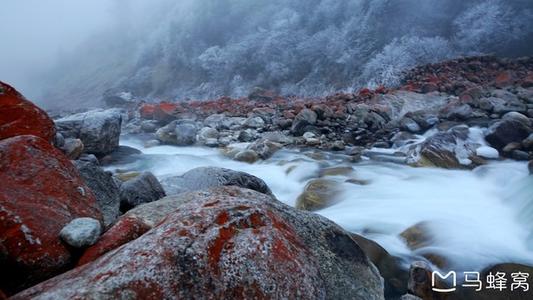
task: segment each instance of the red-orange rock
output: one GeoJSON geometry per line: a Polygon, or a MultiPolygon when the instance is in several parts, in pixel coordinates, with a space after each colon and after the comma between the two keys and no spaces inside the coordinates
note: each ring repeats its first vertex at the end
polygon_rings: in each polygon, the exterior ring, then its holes
{"type": "Polygon", "coordinates": [[[152,119],[154,118],[155,106],[154,104],[143,104],[140,108],[140,110],[139,110],[141,118],[146,119],[152,119]]]}
{"type": "Polygon", "coordinates": [[[511,85],[514,82],[512,73],[509,71],[504,71],[497,75],[494,81],[494,86],[501,88],[511,85]]]}
{"type": "Polygon", "coordinates": [[[173,115],[176,111],[178,107],[177,103],[162,102],[156,105],[155,104],[154,115],[154,119],[159,121],[168,122],[172,121],[173,120],[177,118],[173,115]]]}
{"type": "Polygon", "coordinates": [[[78,266],[86,264],[95,260],[104,254],[121,246],[131,241],[136,239],[152,228],[135,217],[126,217],[121,219],[100,238],[96,244],[86,249],[82,256],[78,262],[78,266]]]}
{"type": "Polygon", "coordinates": [[[12,87],[0,81],[0,140],[3,139],[20,135],[34,135],[51,142],[55,136],[55,128],[53,122],[46,113],[31,102],[27,100],[18,92],[12,87]]]}
{"type": "Polygon", "coordinates": [[[16,295],[12,299],[26,299],[36,297],[55,299],[126,298],[135,299],[319,299],[329,298],[362,299],[374,300],[383,299],[383,286],[379,274],[359,247],[347,233],[331,222],[319,216],[295,210],[264,194],[235,187],[224,187],[211,190],[191,193],[191,201],[185,203],[170,213],[160,224],[137,239],[101,257],[97,260],[35,286],[16,295]]]}
{"type": "Polygon", "coordinates": [[[71,254],[66,245],[61,242],[59,233],[63,226],[76,217],[90,217],[101,220],[101,215],[96,203],[95,197],[80,177],[75,167],[63,154],[48,142],[36,136],[25,135],[6,139],[0,141],[0,247],[0,288],[6,292],[11,293],[51,277],[64,270],[71,262],[71,254]]]}

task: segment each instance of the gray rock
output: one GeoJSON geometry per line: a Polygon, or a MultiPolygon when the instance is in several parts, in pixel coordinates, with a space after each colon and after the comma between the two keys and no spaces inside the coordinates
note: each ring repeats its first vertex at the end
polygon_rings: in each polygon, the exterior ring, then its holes
{"type": "Polygon", "coordinates": [[[245,127],[257,129],[262,128],[265,126],[265,122],[264,121],[261,117],[253,116],[245,120],[244,124],[243,124],[245,127]]]}
{"type": "Polygon", "coordinates": [[[66,139],[65,139],[63,144],[60,148],[65,154],[69,159],[74,160],[78,159],[82,154],[84,150],[84,146],[83,143],[80,139],[68,138],[66,139]]]}
{"type": "Polygon", "coordinates": [[[119,111],[115,110],[97,110],[73,115],[55,121],[57,129],[67,138],[77,138],[82,141],[86,152],[97,155],[104,155],[109,153],[116,149],[119,145],[119,139],[121,131],[122,117],[119,111]]]}
{"type": "Polygon", "coordinates": [[[161,183],[168,196],[192,191],[203,190],[214,187],[235,185],[241,187],[254,190],[271,196],[272,192],[263,180],[247,173],[223,168],[211,167],[201,167],[190,170],[181,176],[169,177],[161,180],[161,183]]]}
{"type": "Polygon", "coordinates": [[[90,218],[78,218],[73,220],[69,223],[60,231],[60,235],[61,239],[71,246],[77,248],[85,248],[92,245],[96,243],[101,234],[102,230],[100,222],[98,220],[90,218]]]}
{"type": "Polygon", "coordinates": [[[502,120],[496,123],[489,128],[487,136],[485,138],[490,145],[499,150],[501,150],[510,143],[516,142],[520,143],[529,136],[533,132],[533,128],[531,126],[531,121],[525,116],[519,113],[513,112],[505,114],[502,120]]]}
{"type": "Polygon", "coordinates": [[[142,154],[142,152],[135,148],[127,146],[121,146],[120,146],[112,152],[100,158],[100,162],[102,165],[117,164],[125,164],[134,162],[138,159],[138,155],[142,154]]]}
{"type": "Polygon", "coordinates": [[[256,152],[261,159],[265,160],[273,156],[275,152],[284,147],[280,144],[271,141],[266,139],[260,139],[248,146],[247,150],[252,150],[256,152]]]}
{"type": "Polygon", "coordinates": [[[465,120],[471,117],[473,111],[469,104],[457,104],[455,105],[451,105],[453,106],[447,108],[442,112],[442,116],[447,119],[454,120],[465,120]]]}
{"type": "Polygon", "coordinates": [[[166,196],[164,189],[156,177],[150,172],[144,172],[141,174],[123,183],[120,187],[120,210],[123,212],[127,211],[141,204],[152,202],[160,199],[166,196]]]}
{"type": "Polygon", "coordinates": [[[177,121],[173,121],[168,124],[158,129],[155,134],[157,139],[158,140],[162,143],[167,144],[175,144],[176,142],[176,131],[177,121]]]}
{"type": "Polygon", "coordinates": [[[119,207],[120,203],[119,192],[119,188],[113,178],[111,173],[105,171],[96,164],[86,161],[81,161],[77,160],[75,164],[81,176],[87,185],[95,195],[98,204],[102,213],[104,221],[104,226],[107,227],[113,223],[120,214],[119,207]]]}
{"type": "Polygon", "coordinates": [[[207,141],[210,141],[217,140],[219,136],[219,132],[214,128],[208,127],[203,127],[198,133],[197,139],[200,144],[207,145],[207,141]]]}
{"type": "Polygon", "coordinates": [[[181,124],[177,124],[175,131],[176,139],[176,140],[175,144],[179,146],[186,146],[194,144],[196,142],[197,126],[191,123],[183,123],[181,124]]]}
{"type": "Polygon", "coordinates": [[[400,122],[400,128],[403,130],[405,130],[412,133],[417,133],[421,131],[422,130],[420,126],[419,126],[417,122],[410,118],[404,117],[400,122]]]}
{"type": "Polygon", "coordinates": [[[463,168],[455,154],[456,140],[455,136],[449,132],[443,133],[442,132],[434,135],[429,138],[421,145],[420,154],[420,159],[418,163],[421,166],[432,166],[449,169],[458,169],[463,168]]]}
{"type": "Polygon", "coordinates": [[[223,122],[226,118],[227,117],[223,114],[213,114],[204,119],[203,124],[204,122],[204,126],[210,127],[218,130],[222,129],[223,122]]]}
{"type": "Polygon", "coordinates": [[[280,131],[273,131],[269,132],[266,132],[262,134],[261,139],[267,140],[284,145],[286,145],[294,143],[294,139],[280,131]]]}
{"type": "Polygon", "coordinates": [[[251,129],[245,129],[247,130],[240,131],[237,138],[240,142],[250,142],[256,139],[257,135],[256,131],[251,129]]]}
{"type": "Polygon", "coordinates": [[[307,126],[316,124],[317,120],[317,114],[313,111],[309,109],[303,109],[303,110],[299,112],[297,116],[294,118],[293,123],[291,129],[291,131],[294,135],[299,136],[303,135],[306,131],[307,126]]]}
{"type": "Polygon", "coordinates": [[[146,120],[141,123],[140,128],[143,132],[149,133],[153,133],[157,131],[159,127],[159,122],[154,120],[146,120]]]}

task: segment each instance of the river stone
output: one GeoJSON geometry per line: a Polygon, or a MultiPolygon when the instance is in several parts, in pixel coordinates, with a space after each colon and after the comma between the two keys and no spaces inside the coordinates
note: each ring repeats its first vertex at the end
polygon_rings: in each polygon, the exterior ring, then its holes
{"type": "Polygon", "coordinates": [[[157,178],[150,172],[144,172],[139,175],[122,183],[120,187],[120,210],[123,212],[127,211],[141,204],[152,202],[162,198],[166,195],[164,190],[157,178]]]}
{"type": "Polygon", "coordinates": [[[55,125],[65,138],[79,138],[83,143],[85,152],[97,155],[104,155],[110,153],[119,147],[119,139],[121,131],[122,117],[119,111],[112,109],[110,110],[95,110],[83,113],[75,114],[55,121],[55,125]]]}
{"type": "Polygon", "coordinates": [[[431,245],[433,239],[431,233],[430,226],[428,222],[420,222],[408,228],[401,233],[400,232],[400,237],[402,237],[406,243],[408,248],[412,250],[416,250],[431,245]]]}
{"type": "Polygon", "coordinates": [[[296,203],[296,207],[303,210],[314,211],[322,209],[330,206],[338,202],[335,198],[339,191],[339,185],[336,181],[323,179],[314,179],[309,182],[304,189],[303,193],[297,198],[296,203]]]}
{"type": "Polygon", "coordinates": [[[375,242],[362,236],[355,234],[351,234],[352,237],[363,250],[365,253],[378,269],[381,275],[384,279],[385,288],[384,292],[387,299],[398,297],[406,293],[407,291],[407,286],[409,278],[409,270],[403,267],[404,262],[400,258],[390,255],[385,249],[375,242]]]}
{"type": "Polygon", "coordinates": [[[453,134],[446,132],[439,132],[426,140],[422,145],[420,151],[420,156],[419,165],[424,166],[432,166],[449,169],[458,169],[463,168],[456,156],[454,151],[456,143],[456,139],[453,134]]]}
{"type": "Polygon", "coordinates": [[[173,121],[168,124],[158,129],[155,134],[157,139],[158,140],[162,143],[169,144],[175,144],[176,142],[176,131],[177,121],[173,121]]]}
{"type": "Polygon", "coordinates": [[[506,114],[500,122],[498,122],[490,127],[487,135],[485,138],[490,145],[499,150],[501,150],[510,143],[516,142],[520,143],[530,135],[533,131],[530,120],[525,116],[519,113],[512,112],[506,114]]]}
{"type": "Polygon", "coordinates": [[[276,151],[280,150],[280,149],[284,146],[278,143],[274,142],[273,142],[267,139],[261,139],[249,145],[247,149],[255,151],[261,159],[265,160],[273,156],[276,151]]]}
{"type": "Polygon", "coordinates": [[[494,148],[487,146],[483,146],[476,149],[476,155],[483,158],[488,159],[498,159],[499,157],[499,151],[494,148]]]}
{"type": "Polygon", "coordinates": [[[119,208],[120,203],[119,192],[119,188],[113,178],[111,173],[105,171],[97,165],[91,162],[85,161],[75,161],[74,163],[79,173],[84,181],[94,194],[103,217],[105,227],[107,227],[114,223],[120,213],[119,208]]]}
{"type": "Polygon", "coordinates": [[[91,218],[78,218],[73,220],[64,227],[60,232],[61,239],[71,246],[77,248],[84,248],[93,245],[97,241],[100,236],[102,229],[99,221],[91,218]]]}
{"type": "Polygon", "coordinates": [[[209,140],[217,140],[219,136],[219,132],[214,128],[208,127],[204,127],[198,133],[198,135],[197,139],[200,144],[207,145],[209,140]]]}
{"type": "Polygon", "coordinates": [[[251,150],[242,150],[235,154],[234,159],[234,160],[242,162],[251,163],[252,163],[256,162],[259,158],[259,156],[255,151],[251,150]]]}
{"type": "Polygon", "coordinates": [[[35,286],[13,297],[14,300],[32,298],[76,299],[99,298],[144,298],[175,299],[190,298],[235,299],[275,298],[384,300],[382,279],[378,271],[358,245],[346,231],[327,219],[318,215],[296,210],[267,195],[235,187],[223,187],[205,191],[195,192],[188,196],[191,200],[168,214],[164,221],[140,237],[90,263],[35,286]]]}
{"type": "Polygon", "coordinates": [[[245,127],[257,129],[262,128],[265,126],[265,122],[264,121],[261,117],[253,116],[245,120],[244,124],[243,124],[245,127]]]}
{"type": "Polygon", "coordinates": [[[177,124],[177,125],[175,129],[175,133],[176,139],[175,144],[179,146],[186,146],[194,144],[196,141],[196,137],[197,129],[195,125],[191,123],[183,123],[181,124],[177,124]]]}
{"type": "Polygon", "coordinates": [[[261,193],[272,195],[271,190],[263,180],[247,173],[228,169],[215,167],[199,167],[189,171],[180,176],[167,177],[161,180],[162,185],[167,195],[173,195],[186,192],[208,189],[209,188],[223,186],[230,186],[232,185],[254,190],[261,193]]]}

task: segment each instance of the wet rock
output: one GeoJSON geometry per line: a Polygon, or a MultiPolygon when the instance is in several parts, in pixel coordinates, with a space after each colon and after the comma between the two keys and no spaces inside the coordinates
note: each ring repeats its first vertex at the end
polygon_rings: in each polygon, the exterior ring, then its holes
{"type": "Polygon", "coordinates": [[[311,132],[306,132],[303,134],[303,138],[304,138],[306,144],[310,146],[315,146],[320,144],[320,140],[316,135],[315,133],[311,132]]]}
{"type": "Polygon", "coordinates": [[[116,110],[94,110],[69,116],[55,121],[56,126],[61,133],[67,138],[77,138],[81,140],[87,153],[98,155],[104,155],[110,153],[119,147],[119,139],[121,131],[122,117],[120,113],[116,110]]]}
{"type": "Polygon", "coordinates": [[[384,292],[387,299],[397,297],[407,293],[407,288],[409,277],[409,271],[403,267],[404,262],[400,258],[392,256],[383,248],[375,242],[362,236],[356,234],[352,234],[352,237],[363,250],[365,253],[378,269],[384,280],[385,288],[384,292]]]}
{"type": "Polygon", "coordinates": [[[249,129],[245,129],[247,130],[240,131],[237,138],[239,142],[250,142],[256,139],[257,134],[255,130],[249,129]]]}
{"type": "Polygon", "coordinates": [[[291,137],[279,131],[270,131],[272,132],[267,132],[263,134],[262,133],[261,139],[266,140],[268,140],[272,142],[284,145],[288,145],[293,143],[294,139],[291,137]]]}
{"type": "Polygon", "coordinates": [[[96,242],[100,236],[102,229],[99,221],[91,218],[77,218],[68,223],[60,232],[60,238],[64,241],[69,245],[76,248],[85,248],[92,245],[96,243],[96,242]]]}
{"type": "Polygon", "coordinates": [[[158,121],[150,120],[146,120],[141,123],[140,128],[143,132],[150,133],[155,133],[160,127],[159,123],[158,121]]]}
{"type": "Polygon", "coordinates": [[[522,161],[526,161],[530,160],[530,157],[528,153],[524,151],[518,150],[513,150],[512,152],[511,150],[510,157],[513,158],[515,160],[522,161]]]}
{"type": "Polygon", "coordinates": [[[337,182],[335,181],[323,179],[314,179],[309,182],[304,189],[303,193],[297,198],[296,203],[296,208],[309,211],[314,211],[322,209],[330,206],[338,202],[335,198],[339,192],[339,187],[337,182]]]}
{"type": "Polygon", "coordinates": [[[410,227],[403,231],[400,235],[406,243],[409,249],[414,250],[429,246],[432,243],[433,239],[431,234],[430,227],[429,223],[425,222],[420,222],[410,227]]]}
{"type": "Polygon", "coordinates": [[[337,167],[332,167],[324,168],[320,170],[319,175],[320,177],[331,176],[345,176],[350,174],[354,172],[354,168],[350,166],[335,166],[337,167]]]}
{"type": "Polygon", "coordinates": [[[523,149],[527,150],[528,151],[533,151],[533,134],[531,134],[521,142],[523,149]]]}
{"type": "Polygon", "coordinates": [[[400,123],[400,128],[403,130],[413,133],[417,133],[421,131],[422,130],[420,126],[419,126],[417,122],[410,118],[403,118],[400,123]]]}
{"type": "Polygon", "coordinates": [[[98,208],[95,197],[79,176],[77,170],[67,158],[47,141],[37,137],[25,135],[6,139],[0,141],[0,202],[0,239],[5,256],[0,262],[0,288],[8,293],[12,293],[60,273],[71,263],[71,253],[59,238],[59,232],[70,221],[79,217],[91,217],[101,221],[101,214],[98,208]]]}
{"type": "Polygon", "coordinates": [[[440,132],[427,139],[422,145],[420,151],[420,156],[419,164],[423,166],[432,166],[449,169],[458,169],[463,168],[456,156],[454,150],[456,143],[455,137],[453,134],[440,132]]]}
{"type": "Polygon", "coordinates": [[[412,263],[410,268],[409,275],[408,288],[409,292],[423,299],[439,299],[434,297],[434,293],[431,288],[432,288],[432,270],[430,266],[426,262],[422,261],[417,261],[412,263]]]}
{"type": "Polygon", "coordinates": [[[257,177],[244,172],[237,171],[223,168],[211,167],[199,167],[191,170],[180,176],[169,177],[161,180],[161,183],[167,195],[173,195],[181,193],[223,186],[230,186],[232,185],[253,190],[270,195],[272,194],[272,192],[263,180],[257,177]]]}
{"type": "Polygon", "coordinates": [[[485,138],[490,145],[499,150],[502,150],[508,143],[517,142],[519,143],[530,135],[533,131],[530,120],[525,116],[519,113],[512,112],[505,115],[503,119],[489,128],[489,132],[485,138]]]}
{"type": "Polygon", "coordinates": [[[317,114],[313,111],[309,109],[304,109],[297,114],[292,123],[291,131],[294,135],[299,136],[303,135],[306,131],[307,126],[316,124],[317,120],[317,114]]]}
{"type": "Polygon", "coordinates": [[[111,173],[104,170],[94,163],[82,161],[75,161],[75,165],[80,175],[85,183],[95,195],[98,206],[103,216],[103,223],[105,227],[107,227],[114,223],[120,213],[119,208],[120,202],[119,193],[119,189],[111,173]]]}
{"type": "Polygon", "coordinates": [[[173,121],[168,124],[158,129],[155,134],[157,139],[162,143],[167,144],[176,144],[176,131],[177,121],[173,121]]]}
{"type": "Polygon", "coordinates": [[[141,204],[152,202],[162,198],[166,195],[164,190],[157,178],[150,172],[144,172],[137,176],[124,182],[120,187],[120,210],[123,212],[127,211],[141,204]]]}
{"type": "Polygon", "coordinates": [[[112,152],[100,158],[99,162],[103,165],[116,164],[125,164],[134,162],[138,159],[138,155],[140,155],[143,153],[141,151],[135,148],[121,145],[112,152]]]}
{"type": "Polygon", "coordinates": [[[255,151],[251,150],[242,150],[235,154],[234,158],[233,159],[237,161],[249,163],[253,163],[260,159],[259,158],[258,154],[255,151]]]}
{"type": "Polygon", "coordinates": [[[27,100],[17,91],[12,87],[0,81],[0,140],[21,135],[32,135],[40,137],[49,142],[51,142],[55,139],[56,133],[55,127],[53,122],[45,112],[31,102],[27,100]]]}
{"type": "Polygon", "coordinates": [[[84,146],[81,140],[79,139],[68,138],[66,139],[65,139],[63,144],[60,148],[63,152],[69,159],[74,160],[78,159],[82,154],[84,150],[84,146]]]}
{"type": "Polygon", "coordinates": [[[193,201],[185,203],[168,215],[162,223],[137,239],[89,264],[85,265],[25,291],[15,296],[15,300],[37,296],[47,298],[118,298],[122,297],[147,298],[285,298],[364,299],[369,300],[384,299],[382,282],[378,272],[349,234],[333,223],[320,216],[295,210],[266,195],[233,187],[226,187],[208,191],[194,192],[193,201]]]}
{"type": "Polygon", "coordinates": [[[266,139],[260,139],[248,146],[247,150],[252,150],[257,153],[257,154],[261,159],[265,160],[270,158],[271,157],[279,150],[284,146],[280,144],[266,139]]]}

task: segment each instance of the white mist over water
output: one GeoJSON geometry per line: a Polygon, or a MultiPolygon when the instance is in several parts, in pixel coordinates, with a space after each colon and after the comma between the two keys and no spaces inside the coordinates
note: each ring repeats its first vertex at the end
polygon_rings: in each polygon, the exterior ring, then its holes
{"type": "MultiPolygon", "coordinates": [[[[430,168],[415,168],[395,164],[364,161],[353,165],[355,172],[351,175],[330,177],[343,183],[348,177],[369,181],[369,185],[341,184],[343,191],[337,204],[317,212],[335,222],[349,231],[359,233],[377,242],[392,254],[404,257],[412,257],[430,253],[445,257],[451,268],[466,270],[479,270],[494,264],[511,262],[533,264],[533,221],[531,217],[533,210],[533,177],[529,176],[526,164],[518,162],[495,162],[471,171],[461,171],[430,168]],[[426,222],[433,238],[429,246],[413,251],[409,250],[398,234],[419,222],[426,222]]],[[[130,164],[113,166],[112,168],[131,170],[149,170],[160,178],[171,175],[180,175],[193,168],[204,166],[223,167],[246,172],[262,178],[270,187],[278,199],[292,206],[310,178],[318,178],[318,171],[324,167],[348,164],[339,157],[328,158],[327,162],[314,160],[300,152],[287,150],[279,151],[272,159],[254,164],[249,164],[233,161],[225,157],[215,148],[159,146],[145,149],[140,140],[124,139],[121,144],[141,149],[143,153],[142,159],[130,164]],[[287,174],[287,170],[294,166],[294,170],[287,174]]]]}

